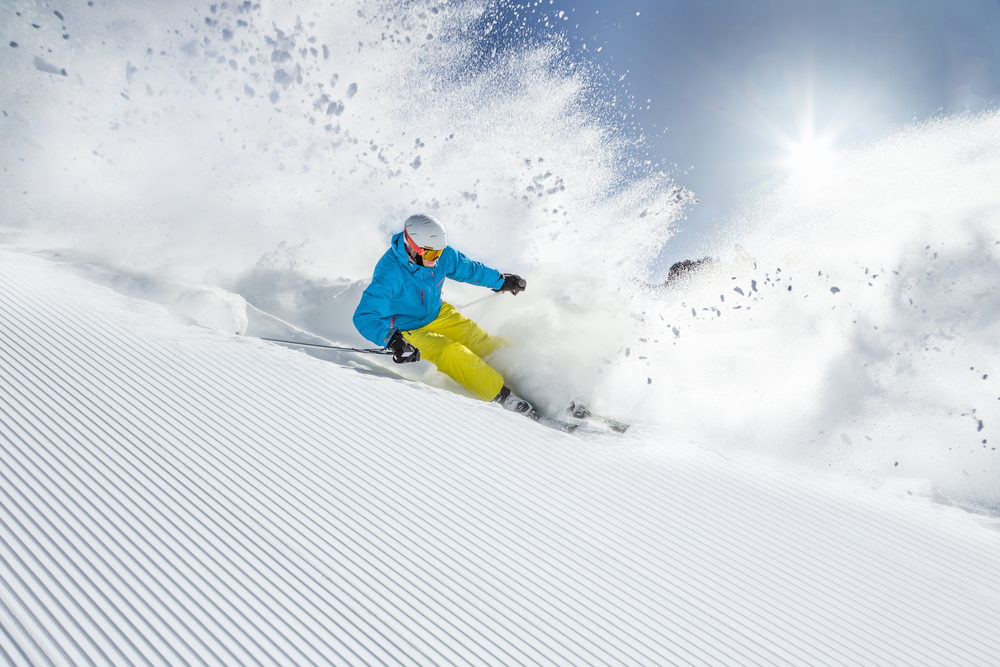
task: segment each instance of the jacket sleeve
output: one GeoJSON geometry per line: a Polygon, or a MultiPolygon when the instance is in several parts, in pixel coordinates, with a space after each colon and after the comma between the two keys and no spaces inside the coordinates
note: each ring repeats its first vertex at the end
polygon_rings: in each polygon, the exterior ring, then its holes
{"type": "Polygon", "coordinates": [[[394,293],[391,279],[376,267],[372,282],[365,290],[353,316],[353,322],[358,331],[368,340],[380,346],[385,347],[393,333],[395,316],[390,312],[389,305],[394,293]]]}
{"type": "Polygon", "coordinates": [[[490,268],[479,262],[471,260],[465,255],[449,246],[448,250],[454,250],[453,267],[449,267],[447,277],[457,281],[497,289],[503,285],[503,275],[495,269],[490,268]]]}

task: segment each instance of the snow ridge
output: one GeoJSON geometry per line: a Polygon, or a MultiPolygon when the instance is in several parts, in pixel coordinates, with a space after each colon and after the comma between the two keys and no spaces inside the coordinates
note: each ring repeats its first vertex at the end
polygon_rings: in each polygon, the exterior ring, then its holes
{"type": "Polygon", "coordinates": [[[0,653],[8,664],[379,665],[995,665],[1000,654],[1000,537],[964,516],[724,460],[713,452],[635,429],[636,435],[575,437],[547,431],[516,416],[436,389],[362,373],[275,346],[182,323],[161,308],[91,285],[35,258],[0,251],[0,653]]]}

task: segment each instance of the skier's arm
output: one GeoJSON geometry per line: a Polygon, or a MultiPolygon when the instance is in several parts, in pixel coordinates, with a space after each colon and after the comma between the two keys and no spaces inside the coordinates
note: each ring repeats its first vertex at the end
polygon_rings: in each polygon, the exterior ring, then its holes
{"type": "Polygon", "coordinates": [[[394,292],[393,286],[390,280],[385,276],[376,271],[371,283],[365,290],[353,316],[353,322],[358,331],[368,340],[383,347],[387,345],[395,330],[394,325],[395,315],[389,312],[389,305],[394,292]]]}
{"type": "Polygon", "coordinates": [[[504,283],[504,276],[497,270],[490,268],[479,262],[473,261],[460,252],[449,246],[444,252],[450,252],[452,256],[446,275],[450,279],[471,284],[479,285],[496,290],[501,288],[504,283]]]}

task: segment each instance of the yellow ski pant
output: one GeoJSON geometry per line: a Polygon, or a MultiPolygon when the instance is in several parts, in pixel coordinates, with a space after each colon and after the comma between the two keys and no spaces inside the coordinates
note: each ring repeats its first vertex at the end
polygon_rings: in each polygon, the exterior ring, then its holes
{"type": "Polygon", "coordinates": [[[503,338],[492,336],[474,322],[455,310],[452,305],[443,301],[438,317],[430,323],[418,329],[402,332],[403,337],[419,350],[421,358],[430,361],[442,372],[449,376],[480,399],[486,401],[491,401],[498,395],[504,383],[503,376],[481,359],[500,348],[511,345],[503,338]]]}

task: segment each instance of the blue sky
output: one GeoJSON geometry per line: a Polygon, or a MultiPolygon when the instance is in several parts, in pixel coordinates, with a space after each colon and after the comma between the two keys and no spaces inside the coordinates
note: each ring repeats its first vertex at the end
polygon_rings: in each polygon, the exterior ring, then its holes
{"type": "Polygon", "coordinates": [[[537,10],[565,11],[568,20],[560,22],[576,49],[584,49],[604,69],[613,85],[623,85],[636,102],[635,125],[646,133],[651,158],[678,164],[677,181],[695,192],[700,201],[663,258],[672,261],[708,252],[712,238],[738,206],[798,166],[788,156],[804,147],[843,149],[879,137],[898,125],[940,114],[996,107],[1000,101],[1000,2],[993,0],[904,1],[884,0],[823,2],[798,0],[714,1],[613,0],[543,0],[537,10]]]}

